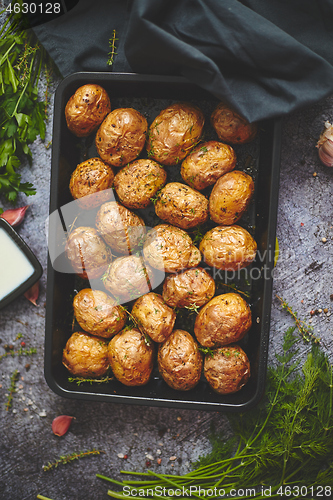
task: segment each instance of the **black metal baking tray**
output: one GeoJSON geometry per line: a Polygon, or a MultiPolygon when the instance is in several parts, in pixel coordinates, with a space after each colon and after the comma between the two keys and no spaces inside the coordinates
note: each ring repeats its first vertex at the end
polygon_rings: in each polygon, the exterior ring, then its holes
{"type": "MultiPolygon", "coordinates": [[[[78,385],[68,380],[69,376],[61,361],[63,348],[72,331],[72,300],[77,283],[75,275],[56,271],[49,260],[47,280],[47,303],[44,370],[47,383],[54,392],[64,397],[87,400],[203,410],[228,411],[245,411],[256,405],[264,393],[267,363],[272,290],[272,272],[274,265],[280,160],[281,122],[274,120],[259,122],[260,133],[253,143],[236,147],[237,169],[242,169],[252,174],[255,179],[255,196],[246,216],[238,223],[251,231],[258,245],[257,258],[251,266],[253,273],[243,286],[247,288],[248,298],[252,310],[253,326],[241,343],[251,362],[251,379],[238,393],[222,396],[212,391],[203,377],[195,388],[186,392],[176,391],[167,386],[156,370],[148,384],[141,387],[126,387],[116,380],[103,384],[82,383],[78,385]]],[[[58,87],[55,97],[50,208],[50,214],[72,201],[68,187],[70,177],[77,164],[94,154],[93,138],[80,140],[68,131],[64,115],[65,103],[78,87],[86,83],[96,83],[102,85],[109,93],[112,109],[119,107],[133,107],[145,114],[150,124],[160,110],[173,102],[182,101],[192,101],[201,107],[206,115],[206,121],[209,128],[209,115],[218,102],[214,96],[181,77],[170,77],[149,75],[81,72],[67,77],[58,87]]],[[[54,229],[49,231],[49,247],[57,243],[54,229]]],[[[211,135],[213,129],[208,132],[207,140],[217,138],[211,135]]],[[[230,285],[242,287],[242,283],[238,282],[230,285]]],[[[173,166],[173,172],[180,171],[173,166]]]]}

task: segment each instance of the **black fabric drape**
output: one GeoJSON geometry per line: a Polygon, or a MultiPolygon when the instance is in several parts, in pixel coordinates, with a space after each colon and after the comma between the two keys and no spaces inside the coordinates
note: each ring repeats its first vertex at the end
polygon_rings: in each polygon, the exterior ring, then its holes
{"type": "Polygon", "coordinates": [[[34,28],[37,35],[56,63],[64,76],[77,71],[108,71],[182,75],[206,89],[219,98],[225,99],[251,121],[283,115],[317,101],[333,92],[333,0],[131,0],[81,0],[72,10],[62,17],[34,28]],[[109,42],[114,28],[117,32],[117,52],[112,69],[107,65],[109,42]]]}

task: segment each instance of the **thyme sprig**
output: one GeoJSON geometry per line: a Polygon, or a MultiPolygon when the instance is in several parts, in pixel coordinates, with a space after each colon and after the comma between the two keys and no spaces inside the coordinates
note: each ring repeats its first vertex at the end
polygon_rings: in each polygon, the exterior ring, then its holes
{"type": "Polygon", "coordinates": [[[99,450],[95,449],[91,450],[76,452],[66,455],[61,455],[58,459],[53,462],[49,462],[48,464],[43,466],[43,471],[48,471],[54,468],[56,468],[60,465],[64,465],[78,459],[87,457],[93,455],[98,455],[106,452],[99,450]]]}
{"type": "Polygon", "coordinates": [[[28,349],[19,348],[19,349],[15,351],[16,350],[12,349],[0,355],[0,361],[4,358],[11,356],[13,357],[17,355],[18,356],[27,356],[38,353],[36,348],[32,348],[28,349]]]}
{"type": "Polygon", "coordinates": [[[114,28],[112,35],[112,36],[109,41],[109,45],[111,49],[111,50],[108,54],[108,59],[107,63],[110,67],[113,64],[115,55],[117,55],[116,48],[116,41],[118,41],[118,38],[116,38],[116,31],[114,28]]]}
{"type": "Polygon", "coordinates": [[[93,383],[100,384],[107,383],[112,380],[114,380],[114,377],[112,376],[106,376],[100,379],[94,378],[74,377],[68,377],[68,381],[72,383],[73,382],[74,382],[79,386],[83,383],[88,383],[92,385],[93,383]]]}
{"type": "Polygon", "coordinates": [[[277,297],[281,303],[282,308],[290,314],[294,320],[297,328],[301,336],[306,343],[314,342],[319,344],[321,342],[320,338],[316,336],[313,332],[313,328],[304,321],[299,319],[297,314],[285,300],[277,295],[277,297]]]}
{"type": "Polygon", "coordinates": [[[13,373],[10,379],[10,384],[9,393],[7,398],[6,407],[6,411],[7,411],[11,408],[12,404],[13,398],[14,393],[16,393],[16,384],[18,380],[19,376],[19,372],[16,368],[13,373]]]}

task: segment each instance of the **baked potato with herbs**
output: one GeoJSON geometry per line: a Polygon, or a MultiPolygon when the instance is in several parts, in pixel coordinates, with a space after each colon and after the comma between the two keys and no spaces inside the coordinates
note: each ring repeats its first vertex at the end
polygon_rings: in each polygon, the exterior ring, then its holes
{"type": "Polygon", "coordinates": [[[143,219],[116,201],[111,201],[102,205],[98,211],[96,217],[96,228],[99,233],[114,252],[125,255],[131,254],[142,240],[146,230],[143,219]]]}
{"type": "Polygon", "coordinates": [[[153,342],[136,328],[122,331],[112,338],[108,346],[108,355],[111,368],[114,375],[120,382],[127,386],[138,386],[145,385],[149,380],[153,370],[154,348],[153,342]]]}
{"type": "Polygon", "coordinates": [[[191,238],[186,232],[179,228],[168,224],[161,224],[156,226],[148,232],[144,243],[143,252],[146,261],[154,268],[162,270],[169,273],[177,272],[189,267],[194,267],[198,266],[201,260],[201,253],[193,243],[191,238]]]}
{"type": "Polygon", "coordinates": [[[166,171],[155,161],[148,159],[140,159],[132,162],[120,170],[116,175],[114,181],[114,187],[121,203],[125,206],[131,209],[142,209],[152,204],[152,199],[156,194],[165,184],[167,177],[166,171]]]}
{"type": "Polygon", "coordinates": [[[69,338],[63,351],[62,362],[72,375],[79,377],[92,378],[104,376],[109,367],[108,350],[108,346],[105,340],[89,334],[85,332],[75,332],[69,338]]]}
{"type": "Polygon", "coordinates": [[[251,176],[241,171],[235,170],[225,174],[216,181],[209,198],[209,211],[211,219],[215,222],[221,225],[231,225],[237,222],[247,209],[254,193],[254,182],[251,176]]]}
{"type": "Polygon", "coordinates": [[[109,97],[104,88],[96,84],[87,84],[78,88],[68,101],[65,108],[65,116],[68,129],[74,134],[79,137],[86,137],[96,130],[102,122],[107,114],[111,112],[111,106],[109,97]]]}
{"type": "Polygon", "coordinates": [[[247,266],[255,259],[257,249],[257,245],[255,241],[248,231],[236,224],[231,226],[217,226],[206,233],[200,243],[199,248],[203,256],[203,260],[210,266],[223,270],[238,270],[247,266]]]}
{"type": "Polygon", "coordinates": [[[251,327],[252,323],[251,309],[245,300],[238,293],[225,293],[212,298],[199,312],[195,321],[194,332],[197,339],[200,344],[205,347],[211,347],[222,346],[237,342],[244,337],[251,327]]]}
{"type": "Polygon", "coordinates": [[[154,341],[159,343],[165,341],[166,339],[172,332],[176,318],[176,314],[173,309],[172,309],[166,305],[161,295],[151,292],[137,299],[133,306],[131,314],[137,322],[140,330],[147,335],[154,341]]]}
{"type": "Polygon", "coordinates": [[[234,169],[236,165],[236,154],[231,146],[218,141],[211,141],[202,143],[195,147],[183,161],[181,165],[181,175],[184,181],[193,188],[200,191],[213,184],[224,174],[234,169]]]}
{"type": "Polygon", "coordinates": [[[103,277],[103,282],[105,287],[115,298],[121,302],[127,302],[137,298],[149,292],[153,286],[154,278],[153,270],[149,266],[144,263],[142,258],[138,255],[131,255],[129,256],[116,258],[108,268],[103,277]]]}
{"type": "Polygon", "coordinates": [[[200,352],[197,344],[194,338],[187,331],[176,329],[171,334],[158,348],[158,368],[161,375],[167,384],[175,390],[186,391],[191,389],[197,385],[200,379],[203,365],[203,358],[200,352]]]}
{"type": "Polygon", "coordinates": [[[238,113],[223,102],[220,102],[211,115],[211,122],[220,140],[232,144],[243,144],[252,141],[255,137],[257,133],[257,127],[256,123],[250,123],[238,113]]]}
{"type": "Polygon", "coordinates": [[[135,159],[141,152],[145,144],[148,127],[147,119],[139,112],[132,108],[117,108],[107,115],[97,131],[95,142],[98,154],[105,162],[116,167],[121,167],[135,159]]]}
{"type": "Polygon", "coordinates": [[[170,105],[159,113],[149,128],[147,143],[147,151],[149,157],[164,165],[175,165],[181,161],[199,141],[201,136],[204,124],[204,116],[201,110],[196,106],[190,103],[183,102],[170,105]]]}
{"type": "Polygon", "coordinates": [[[110,338],[121,330],[125,325],[127,317],[125,309],[117,304],[114,298],[110,297],[104,292],[100,290],[93,290],[89,288],[84,288],[75,295],[73,302],[74,315],[81,328],[93,335],[105,338],[110,338]]]}
{"type": "Polygon", "coordinates": [[[229,345],[231,346],[222,347],[214,349],[212,354],[206,354],[204,362],[204,374],[209,384],[215,392],[223,395],[235,393],[241,389],[247,382],[250,376],[250,362],[245,352],[238,345],[229,345]]]}
{"type": "Polygon", "coordinates": [[[163,299],[168,306],[181,308],[195,306],[200,307],[208,302],[215,295],[215,281],[203,268],[198,267],[196,268],[188,269],[180,273],[167,276],[164,282],[162,295],[163,299]]]}
{"type": "Polygon", "coordinates": [[[76,274],[85,279],[95,279],[101,277],[104,273],[112,260],[112,256],[110,248],[105,243],[94,228],[90,227],[81,226],[72,231],[68,236],[65,248],[65,252],[76,274]]]}
{"type": "Polygon", "coordinates": [[[155,206],[156,215],[161,219],[175,226],[185,229],[193,228],[194,227],[205,222],[208,218],[208,199],[201,193],[184,184],[176,182],[166,184],[166,185],[159,193],[155,206]]]}
{"type": "Polygon", "coordinates": [[[100,158],[92,158],[79,164],[72,174],[69,186],[72,197],[77,200],[81,208],[86,209],[92,209],[113,198],[113,193],[111,190],[114,178],[114,173],[111,167],[103,162],[100,158]]]}

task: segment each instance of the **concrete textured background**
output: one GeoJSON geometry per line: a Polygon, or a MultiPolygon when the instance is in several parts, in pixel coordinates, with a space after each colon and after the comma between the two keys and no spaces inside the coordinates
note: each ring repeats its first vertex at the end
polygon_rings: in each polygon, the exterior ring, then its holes
{"type": "MultiPolygon", "coordinates": [[[[186,473],[190,468],[190,463],[210,450],[209,434],[211,426],[228,436],[230,432],[226,415],[212,412],[127,406],[115,404],[72,401],[57,396],[48,388],[43,375],[43,362],[46,286],[46,268],[47,250],[44,227],[48,213],[51,149],[46,147],[52,139],[52,111],[50,114],[45,142],[38,140],[32,146],[33,166],[23,164],[21,172],[24,181],[32,181],[38,192],[32,197],[20,196],[18,206],[31,204],[24,221],[18,231],[39,258],[44,268],[37,308],[22,297],[0,312],[0,354],[4,353],[4,344],[13,344],[16,348],[23,339],[27,349],[37,347],[37,354],[27,357],[10,357],[0,360],[0,499],[13,500],[31,500],[39,493],[56,500],[72,500],[86,498],[97,500],[107,499],[108,485],[96,478],[97,472],[120,480],[120,469],[145,471],[147,454],[153,456],[150,469],[162,472],[186,473]],[[92,448],[103,450],[104,454],[80,460],[48,472],[42,471],[42,466],[62,455],[92,448]],[[53,418],[62,414],[76,416],[66,436],[60,438],[53,435],[51,425],[53,418]],[[21,374],[10,411],[5,410],[11,375],[16,368],[21,374]],[[120,453],[129,455],[127,460],[117,457],[120,453]],[[23,335],[21,340],[15,340],[19,331],[23,335]],[[155,460],[159,457],[163,460],[160,467],[155,460]],[[176,460],[170,461],[171,456],[177,456],[176,460]]],[[[322,338],[325,350],[333,358],[332,316],[333,270],[332,246],[333,242],[332,183],[333,170],[320,164],[315,146],[325,120],[333,120],[333,96],[284,118],[277,236],[280,248],[280,255],[275,274],[269,349],[269,363],[275,363],[275,353],[280,351],[282,335],[288,326],[293,324],[291,317],[281,309],[277,295],[282,296],[302,318],[312,322],[315,333],[322,338]],[[313,309],[329,310],[311,317],[309,311],[313,309]]],[[[300,343],[300,356],[305,356],[309,346],[300,343]]],[[[59,81],[55,78],[51,91],[52,97],[59,81]]],[[[3,208],[10,207],[2,200],[3,208]]]]}

